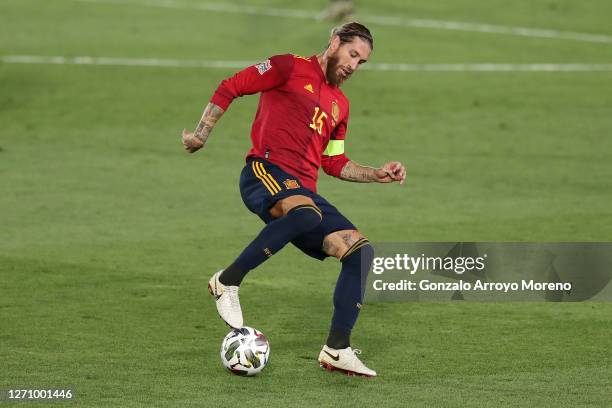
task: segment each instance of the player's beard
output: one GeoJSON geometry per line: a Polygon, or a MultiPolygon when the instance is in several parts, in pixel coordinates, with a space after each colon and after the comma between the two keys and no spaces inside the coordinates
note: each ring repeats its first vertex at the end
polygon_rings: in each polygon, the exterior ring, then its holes
{"type": "Polygon", "coordinates": [[[349,78],[343,78],[338,74],[339,66],[339,62],[338,64],[339,58],[333,54],[328,57],[328,61],[326,71],[326,76],[329,83],[336,86],[340,86],[344,80],[349,78]]]}

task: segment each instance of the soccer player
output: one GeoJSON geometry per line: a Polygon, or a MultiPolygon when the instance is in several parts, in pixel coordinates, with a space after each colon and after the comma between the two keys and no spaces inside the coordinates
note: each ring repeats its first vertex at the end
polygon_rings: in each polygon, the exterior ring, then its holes
{"type": "Polygon", "coordinates": [[[360,310],[365,287],[365,277],[374,257],[373,250],[368,241],[347,218],[315,191],[320,166],[328,174],[342,180],[356,182],[403,183],[406,175],[404,166],[398,162],[390,162],[378,168],[363,166],[349,159],[343,152],[349,115],[349,102],[339,88],[368,59],[373,48],[373,38],[368,29],[359,23],[351,22],[334,29],[326,49],[321,54],[305,57],[289,54],[274,56],[265,61],[245,69],[222,81],[206,107],[195,132],[183,130],[182,141],[186,150],[192,154],[204,146],[214,126],[235,98],[260,92],[259,106],[251,130],[252,147],[249,151],[240,178],[240,192],[246,207],[267,224],[253,240],[229,266],[213,275],[209,283],[209,290],[215,298],[218,313],[229,326],[236,328],[244,325],[238,294],[244,276],[279,251],[290,242],[311,257],[322,260],[328,256],[338,257],[342,265],[333,296],[334,308],[329,336],[319,356],[320,365],[329,370],[339,370],[351,375],[375,376],[376,372],[366,367],[351,348],[350,335],[360,310]]]}

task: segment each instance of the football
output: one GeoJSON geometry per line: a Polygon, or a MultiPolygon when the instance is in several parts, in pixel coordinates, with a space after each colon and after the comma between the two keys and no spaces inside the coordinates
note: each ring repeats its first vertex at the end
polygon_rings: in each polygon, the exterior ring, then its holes
{"type": "Polygon", "coordinates": [[[268,340],[262,333],[255,329],[250,327],[243,327],[238,329],[234,329],[226,335],[222,343],[220,354],[223,365],[234,374],[244,376],[252,376],[262,371],[268,362],[270,353],[270,346],[268,340]]]}

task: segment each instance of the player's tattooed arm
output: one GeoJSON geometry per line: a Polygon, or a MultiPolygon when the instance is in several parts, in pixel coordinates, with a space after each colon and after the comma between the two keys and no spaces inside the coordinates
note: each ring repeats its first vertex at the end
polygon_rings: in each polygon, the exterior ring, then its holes
{"type": "Polygon", "coordinates": [[[220,107],[213,103],[209,103],[206,107],[194,133],[189,132],[185,129],[183,130],[182,137],[182,141],[185,148],[188,152],[192,153],[203,147],[207,140],[212,130],[225,111],[220,107]]]}
{"type": "Polygon", "coordinates": [[[342,169],[340,176],[342,180],[354,182],[375,182],[376,180],[375,173],[376,169],[372,167],[360,165],[354,162],[349,160],[342,169]]]}
{"type": "Polygon", "coordinates": [[[368,182],[389,183],[395,181],[399,181],[402,185],[406,177],[406,171],[404,166],[399,162],[390,162],[385,164],[379,168],[375,168],[367,166],[363,166],[349,160],[343,168],[340,175],[340,178],[347,181],[358,182],[368,182]]]}
{"type": "Polygon", "coordinates": [[[213,103],[209,103],[206,107],[204,111],[201,119],[194,133],[195,136],[204,143],[205,143],[210,133],[216,124],[220,117],[224,114],[224,110],[218,106],[213,103]]]}

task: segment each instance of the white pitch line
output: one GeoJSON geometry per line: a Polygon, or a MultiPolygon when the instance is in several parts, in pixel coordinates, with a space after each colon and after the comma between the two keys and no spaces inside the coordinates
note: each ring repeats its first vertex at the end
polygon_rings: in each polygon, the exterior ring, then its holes
{"type": "Polygon", "coordinates": [[[79,56],[74,57],[54,56],[9,55],[5,56],[0,56],[0,62],[6,63],[29,64],[81,65],[98,65],[121,66],[156,67],[202,68],[220,68],[227,69],[232,68],[241,69],[254,63],[251,61],[227,61],[219,60],[213,61],[179,60],[172,59],[144,58],[125,58],[103,57],[79,56]]]}
{"type": "MultiPolygon", "coordinates": [[[[509,35],[529,37],[579,41],[586,42],[612,44],[612,35],[573,32],[538,28],[518,27],[488,24],[426,19],[420,19],[389,16],[359,15],[359,21],[366,23],[402,27],[460,31],[509,35]]],[[[81,2],[101,4],[131,5],[177,9],[196,10],[265,16],[274,17],[280,17],[319,20],[320,13],[305,10],[291,9],[269,8],[245,5],[239,5],[215,3],[196,3],[188,4],[171,0],[126,1],[118,0],[75,0],[81,2]]]]}
{"type": "Polygon", "coordinates": [[[590,64],[578,63],[558,64],[542,63],[520,64],[496,63],[449,64],[414,64],[392,63],[374,63],[368,66],[364,66],[360,69],[379,71],[412,72],[612,72],[612,64],[590,64]]]}
{"type": "MultiPolygon", "coordinates": [[[[238,69],[252,65],[254,61],[194,60],[126,58],[79,56],[75,57],[53,56],[9,55],[0,57],[0,63],[13,64],[83,65],[119,66],[132,67],[165,67],[188,68],[238,69]]],[[[579,63],[557,64],[543,63],[523,64],[488,63],[466,64],[416,64],[394,63],[369,63],[360,68],[360,70],[395,72],[612,72],[612,63],[590,64],[579,63]]]]}
{"type": "Polygon", "coordinates": [[[597,43],[605,43],[612,44],[612,36],[601,34],[594,34],[573,32],[536,28],[504,26],[487,24],[421,19],[413,19],[398,17],[368,16],[364,16],[361,20],[366,23],[370,22],[375,24],[399,26],[415,28],[425,28],[447,30],[499,34],[529,37],[579,41],[597,43]]]}

